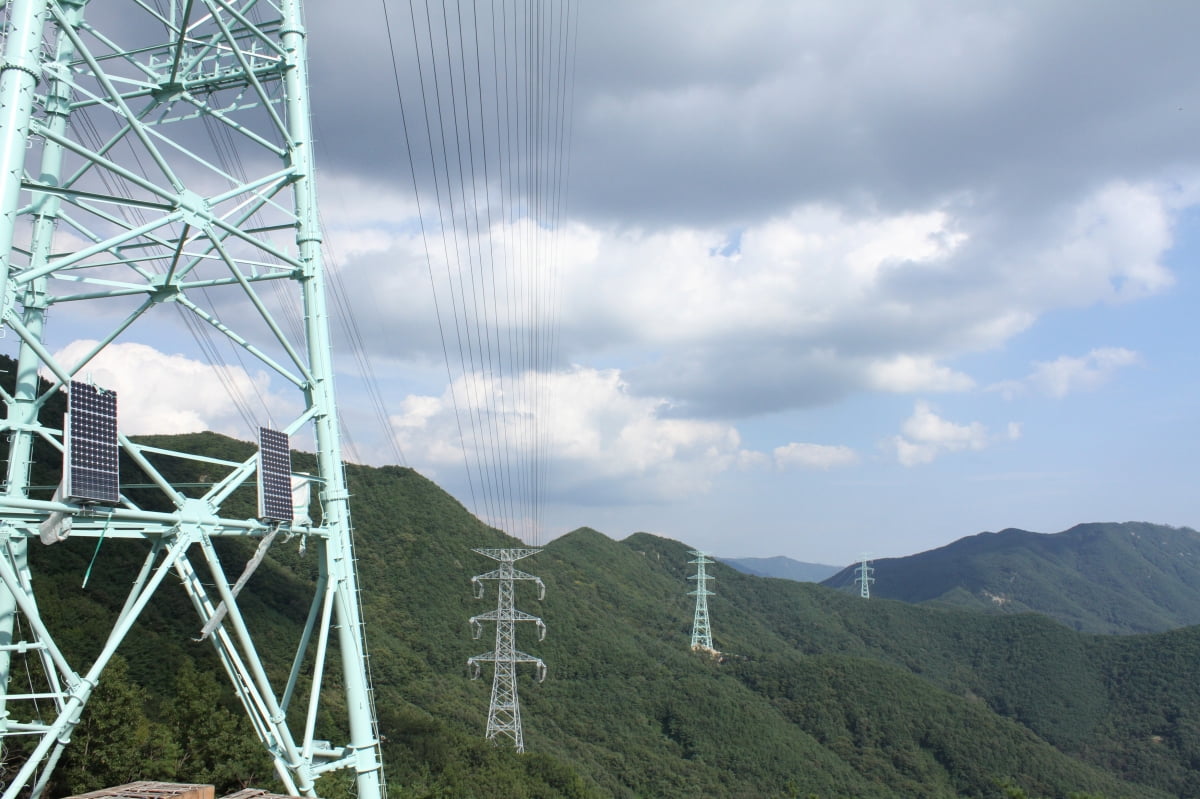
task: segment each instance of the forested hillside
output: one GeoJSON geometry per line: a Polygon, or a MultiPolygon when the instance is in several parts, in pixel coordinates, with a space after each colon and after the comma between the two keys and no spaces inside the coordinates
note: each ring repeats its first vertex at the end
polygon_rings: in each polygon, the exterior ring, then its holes
{"type": "MultiPolygon", "coordinates": [[[[643,533],[618,542],[586,528],[557,539],[524,565],[548,584],[545,602],[519,592],[518,604],[544,617],[550,629],[546,641],[520,640],[519,646],[544,658],[551,673],[542,685],[524,675],[520,684],[528,754],[520,756],[482,741],[490,682],[468,680],[464,661],[492,645],[471,638],[466,619],[495,600],[472,598],[469,577],[490,567],[471,547],[512,543],[472,518],[461,505],[410,469],[349,467],[366,615],[391,797],[788,797],[998,797],[1011,796],[1200,797],[1200,679],[1200,633],[1190,630],[1133,639],[1084,636],[1036,616],[990,616],[851,596],[817,585],[751,577],[719,564],[710,607],[719,659],[688,651],[691,618],[686,545],[643,533]]],[[[59,794],[137,778],[213,781],[225,788],[271,784],[270,769],[249,738],[205,645],[193,641],[197,625],[179,587],[168,584],[106,675],[56,779],[59,794]]],[[[118,607],[141,545],[115,541],[103,543],[86,590],[79,585],[97,542],[70,540],[54,547],[34,546],[33,563],[46,618],[72,653],[85,654],[95,646],[93,629],[118,607]]],[[[305,612],[312,564],[294,540],[279,545],[243,595],[256,633],[265,644],[292,634],[305,612]]],[[[191,438],[190,446],[243,458],[251,446],[207,433],[191,438]]],[[[336,775],[319,784],[326,797],[348,796],[347,781],[336,775]]],[[[279,675],[290,653],[279,652],[267,665],[279,675]]],[[[234,572],[245,547],[224,550],[234,572]]]]}
{"type": "Polygon", "coordinates": [[[804,562],[783,556],[768,557],[720,558],[721,561],[744,573],[758,576],[782,578],[806,582],[822,582],[840,571],[839,567],[804,562]]]}
{"type": "MultiPolygon", "coordinates": [[[[1058,534],[1042,534],[1013,529],[967,537],[941,548],[907,557],[876,560],[872,596],[1005,613],[1043,613],[1078,631],[1112,634],[1157,632],[1200,623],[1200,533],[1190,529],[1138,522],[1078,525],[1058,534]]],[[[848,567],[824,582],[831,587],[856,592],[854,567],[848,567]]]]}

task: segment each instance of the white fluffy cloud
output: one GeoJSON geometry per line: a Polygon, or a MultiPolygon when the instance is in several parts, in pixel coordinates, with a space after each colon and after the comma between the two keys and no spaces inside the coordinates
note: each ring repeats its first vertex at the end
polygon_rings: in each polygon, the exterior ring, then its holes
{"type": "MultiPolygon", "coordinates": [[[[732,230],[680,226],[656,230],[571,223],[556,232],[556,271],[541,277],[558,301],[563,361],[619,365],[628,392],[669,402],[675,415],[727,419],[830,403],[855,392],[924,393],[964,392],[975,387],[974,379],[953,364],[960,356],[997,349],[1050,309],[1135,299],[1167,289],[1174,279],[1161,260],[1171,245],[1173,217],[1191,192],[1176,182],[1129,183],[1117,180],[1049,213],[1045,223],[1013,236],[1008,222],[984,212],[972,198],[955,197],[936,208],[918,212],[852,211],[817,202],[732,230]]],[[[510,300],[526,289],[507,280],[505,245],[529,237],[528,223],[494,227],[487,250],[495,249],[496,272],[446,268],[440,248],[430,250],[439,311],[433,310],[429,269],[416,225],[368,216],[330,236],[362,256],[348,259],[343,271],[361,325],[378,355],[410,362],[441,362],[444,346],[453,352],[481,335],[489,347],[527,339],[533,320],[510,300]],[[439,318],[446,338],[437,338],[439,318]]],[[[376,191],[388,208],[404,204],[376,191]]]]}
{"type": "Polygon", "coordinates": [[[843,445],[826,445],[793,442],[775,449],[773,453],[776,467],[782,469],[797,466],[808,468],[825,469],[855,465],[859,460],[858,454],[851,448],[843,445]]]}
{"type": "MultiPolygon", "coordinates": [[[[902,425],[901,434],[892,438],[889,443],[900,463],[906,467],[929,463],[944,454],[968,450],[982,450],[995,440],[982,423],[976,421],[964,425],[941,418],[927,401],[917,401],[913,413],[902,425]]],[[[1020,435],[1020,426],[1011,422],[1007,427],[1005,437],[1016,440],[1020,435]]]]}
{"type": "Polygon", "coordinates": [[[557,495],[570,494],[581,487],[626,500],[655,501],[685,497],[706,490],[716,474],[759,460],[743,447],[737,430],[728,424],[670,417],[668,402],[632,395],[617,370],[577,368],[548,375],[523,375],[525,385],[541,384],[539,391],[524,392],[494,377],[461,378],[441,396],[408,396],[392,419],[398,442],[413,465],[436,475],[440,471],[452,473],[464,463],[464,447],[469,463],[484,465],[525,458],[540,445],[538,434],[552,442],[546,467],[550,474],[550,490],[557,495]],[[553,397],[553,406],[542,418],[542,427],[536,436],[530,426],[536,396],[553,397]],[[468,422],[473,413],[482,421],[477,435],[468,422]],[[460,436],[459,417],[466,432],[460,436]]]}
{"type": "MultiPolygon", "coordinates": [[[[120,429],[126,435],[187,433],[210,430],[246,440],[253,439],[256,432],[243,421],[232,401],[226,381],[247,403],[258,424],[269,425],[268,407],[276,422],[297,411],[297,405],[271,393],[268,377],[264,371],[252,376],[239,367],[225,367],[224,381],[211,366],[180,355],[168,355],[141,343],[116,343],[107,347],[83,369],[78,378],[117,392],[120,429]]],[[[75,364],[95,346],[95,341],[77,340],[55,353],[55,358],[62,364],[75,364]]]]}

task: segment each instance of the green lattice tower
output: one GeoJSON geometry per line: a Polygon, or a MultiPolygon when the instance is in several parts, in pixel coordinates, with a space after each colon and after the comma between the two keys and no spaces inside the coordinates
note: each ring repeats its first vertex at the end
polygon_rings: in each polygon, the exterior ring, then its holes
{"type": "Polygon", "coordinates": [[[716,594],[708,590],[707,583],[709,579],[716,579],[706,574],[705,566],[713,564],[706,552],[693,550],[688,552],[696,558],[688,562],[696,566],[697,570],[696,574],[688,578],[696,581],[696,589],[688,593],[695,596],[696,600],[691,642],[691,648],[715,651],[713,646],[707,598],[716,594]]]}
{"type": "Polygon", "coordinates": [[[0,736],[26,736],[33,754],[9,775],[2,799],[41,792],[106,664],[169,574],[175,573],[197,612],[196,630],[211,641],[288,793],[316,796],[315,778],[332,769],[352,769],[360,799],[379,799],[384,787],[370,688],[334,388],[310,123],[305,29],[300,0],[158,0],[154,3],[90,3],[85,0],[11,0],[4,4],[4,55],[0,75],[0,316],[6,337],[19,345],[15,391],[2,394],[10,455],[0,509],[0,692],[4,692],[17,657],[41,670],[47,688],[37,714],[27,694],[0,694],[0,736]],[[271,378],[271,394],[287,398],[266,412],[268,426],[310,443],[316,453],[320,522],[259,520],[227,509],[235,490],[255,484],[259,458],[232,461],[139,445],[118,431],[120,453],[149,477],[151,489],[111,504],[77,501],[29,485],[34,446],[64,449],[64,432],[46,425],[40,411],[69,381],[86,379],[89,362],[119,337],[156,342],[165,330],[182,330],[184,321],[213,361],[248,363],[271,378]],[[26,558],[45,523],[49,541],[61,534],[141,543],[149,552],[94,662],[71,663],[41,617],[26,558]],[[225,537],[253,539],[262,553],[273,541],[304,540],[318,576],[307,620],[282,685],[270,679],[236,596],[245,580],[229,580],[213,542],[225,537]],[[327,659],[336,651],[347,716],[326,731],[319,723],[327,659]],[[201,463],[213,482],[198,489],[177,487],[163,474],[178,460],[201,463]],[[59,337],[98,341],[84,356],[65,361],[53,355],[45,333],[52,320],[59,337]]]}
{"type": "Polygon", "coordinates": [[[515,609],[514,581],[529,581],[535,583],[539,589],[538,600],[543,599],[545,587],[541,579],[516,569],[515,561],[537,553],[540,549],[518,548],[480,548],[473,551],[499,562],[499,568],[472,578],[476,598],[483,598],[483,581],[495,581],[497,593],[497,610],[474,616],[469,620],[476,638],[482,637],[483,621],[496,622],[495,650],[467,659],[474,679],[481,674],[480,663],[493,663],[493,681],[485,737],[493,741],[499,737],[511,739],[517,752],[524,752],[524,742],[517,684],[517,663],[535,663],[538,681],[545,680],[546,668],[543,660],[516,649],[516,622],[534,622],[539,629],[539,640],[545,637],[546,626],[540,618],[515,609]]]}

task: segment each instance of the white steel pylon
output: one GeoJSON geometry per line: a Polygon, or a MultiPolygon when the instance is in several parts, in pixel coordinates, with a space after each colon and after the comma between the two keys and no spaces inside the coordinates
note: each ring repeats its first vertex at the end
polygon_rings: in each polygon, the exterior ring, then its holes
{"type": "Polygon", "coordinates": [[[860,596],[866,599],[870,599],[870,584],[876,581],[872,575],[875,569],[869,565],[870,561],[867,556],[863,556],[859,566],[855,568],[856,576],[855,581],[860,583],[860,596]]]}
{"type": "Polygon", "coordinates": [[[715,594],[707,589],[707,580],[714,579],[706,573],[705,566],[713,564],[712,560],[708,559],[708,553],[701,551],[694,550],[688,552],[697,558],[688,562],[697,566],[697,573],[688,578],[697,582],[696,589],[688,594],[696,597],[696,601],[691,643],[691,648],[715,651],[713,646],[707,601],[708,597],[715,594]]]}
{"type": "Polygon", "coordinates": [[[288,794],[316,796],[316,778],[333,769],[351,769],[359,799],[381,799],[384,785],[368,673],[336,403],[311,131],[305,25],[301,0],[160,0],[117,4],[70,0],[8,0],[0,5],[0,260],[0,336],[18,350],[14,390],[0,391],[9,456],[0,503],[0,739],[23,735],[24,762],[8,765],[2,797],[40,796],[110,658],[172,573],[197,612],[196,628],[213,646],[288,794]],[[238,406],[248,427],[268,426],[276,465],[268,508],[249,519],[245,501],[271,458],[239,460],[140,444],[124,435],[113,392],[92,386],[71,395],[72,427],[88,409],[87,392],[113,406],[85,432],[112,436],[100,462],[67,465],[82,484],[95,466],[112,496],[73,492],[68,482],[54,495],[31,483],[32,467],[70,452],[73,438],[42,410],[68,385],[83,385],[91,363],[119,338],[210,363],[216,379],[234,386],[244,373],[269,378],[273,406],[258,420],[249,405],[238,406]],[[145,556],[139,573],[128,575],[129,595],[91,662],[75,663],[41,615],[28,562],[29,549],[67,536],[140,544],[145,556]],[[306,542],[317,563],[315,592],[294,652],[261,652],[237,598],[245,579],[228,578],[215,543],[224,537],[256,540],[255,565],[273,542],[295,536],[306,542]],[[294,511],[287,454],[292,436],[313,442],[321,518],[316,524],[294,511]],[[39,664],[47,691],[9,692],[15,658],[39,664]],[[118,451],[149,482],[131,497],[118,488],[118,451]],[[344,717],[332,719],[321,703],[322,687],[333,678],[344,690],[344,717]],[[185,488],[168,478],[182,467],[209,476],[185,488]],[[340,674],[326,677],[326,662],[339,664],[340,674]],[[61,325],[55,338],[44,335],[50,322],[61,325]]]}
{"type": "Polygon", "coordinates": [[[499,568],[472,578],[476,599],[484,596],[483,581],[497,581],[497,609],[472,617],[469,621],[473,628],[475,638],[481,638],[484,621],[494,621],[496,625],[495,649],[491,652],[469,658],[468,665],[472,670],[472,678],[478,678],[481,672],[480,663],[493,662],[494,675],[485,737],[493,741],[498,736],[506,736],[512,740],[517,752],[525,751],[516,677],[516,664],[521,663],[535,663],[539,682],[545,679],[546,669],[543,660],[516,649],[515,622],[534,622],[539,629],[539,641],[545,637],[546,627],[541,618],[517,610],[514,606],[514,581],[533,581],[539,588],[538,600],[544,599],[545,586],[540,578],[515,569],[513,562],[537,553],[540,549],[518,548],[480,548],[473,551],[500,562],[499,568]]]}

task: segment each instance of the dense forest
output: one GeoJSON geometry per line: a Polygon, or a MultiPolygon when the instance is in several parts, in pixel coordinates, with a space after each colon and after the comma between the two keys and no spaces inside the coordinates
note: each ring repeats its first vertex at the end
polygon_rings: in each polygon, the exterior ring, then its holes
{"type": "MultiPolygon", "coordinates": [[[[1057,534],[1043,534],[1014,529],[966,537],[938,549],[905,557],[874,560],[874,596],[999,613],[1042,613],[1083,632],[1114,634],[1157,632],[1200,623],[1200,534],[1194,530],[1140,522],[1081,524],[1057,534]]],[[[853,565],[824,581],[827,586],[858,592],[853,565]]]]}
{"type": "MultiPolygon", "coordinates": [[[[527,753],[521,756],[483,740],[490,681],[468,679],[465,659],[491,646],[472,639],[466,619],[495,599],[474,600],[469,578],[491,566],[470,548],[515,543],[482,523],[431,482],[407,468],[348,466],[377,707],[390,797],[1013,797],[1200,797],[1200,627],[1120,638],[1079,633],[1038,614],[999,615],[854,596],[825,586],[747,575],[717,563],[710,610],[719,657],[688,650],[692,614],[686,544],[642,533],[618,542],[587,528],[559,537],[523,565],[547,582],[544,602],[519,586],[518,605],[542,616],[551,628],[546,640],[517,642],[546,661],[551,676],[541,685],[523,673],[520,685],[527,753]]],[[[195,641],[198,624],[180,587],[167,584],[105,673],[55,777],[50,795],[65,795],[140,778],[214,783],[223,791],[249,786],[279,787],[207,645],[195,641]]],[[[143,542],[70,539],[53,546],[32,545],[31,561],[44,616],[74,663],[90,660],[146,548],[143,542]]],[[[278,543],[243,595],[243,604],[273,674],[284,674],[295,638],[311,595],[313,559],[294,540],[278,543]]],[[[241,460],[252,446],[210,433],[172,439],[176,447],[241,460]]],[[[353,791],[345,774],[333,774],[318,783],[323,796],[340,799],[353,791]]],[[[220,547],[229,571],[236,573],[252,542],[234,540],[220,547]]],[[[10,769],[22,756],[19,745],[9,745],[3,766],[10,769]]],[[[296,453],[296,469],[311,466],[311,456],[296,453]]],[[[203,476],[180,472],[181,483],[203,476]]],[[[52,452],[38,468],[52,469],[52,452]]]]}

